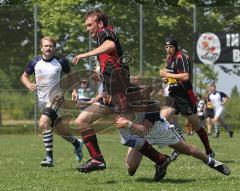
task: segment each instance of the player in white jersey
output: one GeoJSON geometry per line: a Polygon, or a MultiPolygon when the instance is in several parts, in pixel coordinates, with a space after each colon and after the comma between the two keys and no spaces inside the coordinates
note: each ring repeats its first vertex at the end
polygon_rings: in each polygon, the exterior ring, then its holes
{"type": "Polygon", "coordinates": [[[233,132],[231,128],[226,124],[225,124],[223,120],[224,110],[224,106],[229,99],[229,98],[225,93],[216,90],[216,86],[215,83],[212,83],[209,88],[210,93],[209,91],[208,99],[212,104],[214,109],[214,113],[215,113],[213,120],[215,131],[215,138],[219,138],[220,133],[219,126],[220,124],[226,129],[229,134],[230,138],[234,137],[233,136],[233,132]]]}
{"type": "MultiPolygon", "coordinates": [[[[185,142],[177,133],[174,128],[171,128],[170,124],[164,119],[160,117],[159,109],[155,110],[156,106],[151,106],[147,109],[147,103],[143,103],[144,110],[141,113],[138,106],[137,116],[137,121],[133,122],[129,120],[126,116],[120,116],[116,117],[116,125],[119,129],[119,131],[125,132],[120,134],[124,137],[122,137],[122,143],[127,146],[131,147],[128,151],[126,164],[128,169],[129,175],[134,175],[141,162],[142,156],[136,148],[141,139],[144,138],[149,144],[156,145],[159,147],[169,146],[175,149],[184,154],[189,155],[202,161],[210,167],[216,170],[225,175],[229,175],[230,171],[227,166],[202,152],[194,146],[185,143],[185,142]]],[[[168,164],[171,163],[168,159],[164,164],[160,165],[156,165],[156,170],[160,172],[157,174],[161,177],[154,177],[159,181],[165,176],[168,164]]],[[[151,105],[158,104],[152,101],[151,105]]],[[[134,110],[135,105],[132,108],[134,110]]],[[[129,108],[131,111],[131,107],[129,108]]]]}
{"type": "Polygon", "coordinates": [[[41,47],[42,55],[37,57],[30,62],[21,77],[21,82],[31,91],[36,91],[37,93],[39,108],[42,112],[39,122],[39,127],[42,129],[43,141],[46,152],[46,158],[41,162],[41,166],[46,167],[53,167],[53,135],[51,127],[55,127],[57,133],[61,135],[64,139],[73,144],[75,153],[78,161],[82,161],[82,142],[74,137],[64,125],[62,118],[62,114],[60,107],[64,100],[63,94],[61,90],[60,83],[61,76],[62,72],[66,73],[70,73],[70,68],[66,61],[62,58],[58,58],[54,56],[54,53],[56,44],[55,40],[51,37],[45,37],[41,39],[41,47]],[[34,73],[36,83],[33,83],[29,77],[34,73]]]}

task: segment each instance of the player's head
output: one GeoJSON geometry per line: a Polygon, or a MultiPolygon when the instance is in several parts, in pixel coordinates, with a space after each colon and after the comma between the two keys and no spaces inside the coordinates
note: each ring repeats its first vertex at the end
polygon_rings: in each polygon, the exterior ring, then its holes
{"type": "Polygon", "coordinates": [[[42,53],[44,59],[51,59],[53,57],[56,45],[56,42],[53,37],[47,36],[46,36],[42,38],[40,42],[40,46],[42,53]]]}
{"type": "Polygon", "coordinates": [[[165,48],[168,55],[174,55],[175,53],[178,49],[178,43],[176,39],[174,37],[170,36],[168,37],[166,37],[165,42],[165,48]]]}
{"type": "Polygon", "coordinates": [[[105,13],[104,13],[100,10],[92,10],[87,13],[85,17],[85,23],[87,31],[90,33],[93,38],[96,38],[97,36],[97,31],[100,29],[108,26],[108,18],[105,13]]]}
{"type": "Polygon", "coordinates": [[[80,81],[80,87],[82,88],[86,88],[88,84],[88,80],[85,78],[81,78],[80,81]]]}
{"type": "Polygon", "coordinates": [[[209,89],[210,93],[214,93],[216,90],[216,86],[215,82],[212,82],[209,87],[209,89]]]}

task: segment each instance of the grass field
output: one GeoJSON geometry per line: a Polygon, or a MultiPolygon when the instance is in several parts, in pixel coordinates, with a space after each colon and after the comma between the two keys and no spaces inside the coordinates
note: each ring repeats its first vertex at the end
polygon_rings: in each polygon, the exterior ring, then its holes
{"type": "MultiPolygon", "coordinates": [[[[75,170],[77,163],[73,154],[73,147],[55,135],[54,140],[54,146],[55,168],[43,168],[39,165],[44,155],[41,139],[38,135],[28,134],[18,135],[14,134],[8,135],[0,135],[0,190],[3,191],[9,190],[13,191],[28,190],[48,191],[57,190],[61,191],[70,190],[90,190],[88,191],[97,190],[138,190],[161,190],[170,191],[174,190],[185,191],[214,190],[218,191],[233,190],[240,190],[240,151],[239,153],[240,138],[239,133],[235,133],[235,137],[232,139],[228,138],[227,134],[223,133],[219,139],[210,138],[210,141],[216,153],[216,158],[226,163],[231,169],[231,176],[225,176],[209,168],[201,162],[190,157],[185,156],[181,156],[169,166],[167,174],[165,178],[162,182],[157,183],[153,181],[154,170],[152,162],[147,159],[143,160],[141,166],[134,177],[128,176],[124,163],[127,149],[119,143],[119,138],[116,132],[112,134],[99,134],[98,138],[107,163],[107,170],[100,172],[93,172],[89,174],[82,174],[75,170]]],[[[195,144],[202,148],[198,138],[195,134],[194,136],[187,137],[187,142],[195,144]]],[[[86,149],[84,149],[84,162],[89,158],[86,149]]],[[[166,148],[161,152],[170,153],[170,149],[166,148]]]]}

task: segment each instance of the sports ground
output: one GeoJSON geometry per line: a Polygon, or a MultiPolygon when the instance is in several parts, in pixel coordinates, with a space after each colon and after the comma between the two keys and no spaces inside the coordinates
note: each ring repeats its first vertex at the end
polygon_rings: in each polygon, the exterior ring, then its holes
{"type": "MultiPolygon", "coordinates": [[[[218,140],[210,137],[210,142],[216,153],[216,159],[220,160],[230,167],[231,171],[231,176],[225,176],[212,169],[209,168],[200,161],[186,156],[181,155],[176,161],[172,162],[168,168],[167,175],[162,181],[157,183],[153,181],[154,170],[153,163],[147,159],[143,160],[141,165],[134,177],[128,176],[127,171],[124,164],[127,148],[121,145],[117,132],[98,134],[98,139],[107,163],[107,167],[104,171],[85,174],[78,172],[75,168],[78,164],[75,159],[72,146],[56,135],[54,137],[54,168],[44,168],[40,166],[40,162],[43,158],[44,152],[41,139],[38,135],[29,133],[27,134],[6,134],[0,136],[0,170],[1,174],[0,183],[0,190],[7,191],[7,190],[16,191],[26,190],[47,191],[81,190],[85,191],[100,190],[134,190],[138,191],[143,190],[188,191],[192,190],[197,191],[202,190],[206,191],[214,190],[218,191],[233,190],[240,191],[240,151],[239,153],[240,138],[239,131],[235,131],[234,139],[230,139],[224,131],[218,140]]],[[[188,143],[193,143],[203,150],[198,136],[194,135],[186,137],[188,143]]],[[[84,146],[84,158],[83,162],[89,158],[86,148],[84,146]]],[[[169,154],[171,150],[168,147],[160,150],[169,154]]]]}

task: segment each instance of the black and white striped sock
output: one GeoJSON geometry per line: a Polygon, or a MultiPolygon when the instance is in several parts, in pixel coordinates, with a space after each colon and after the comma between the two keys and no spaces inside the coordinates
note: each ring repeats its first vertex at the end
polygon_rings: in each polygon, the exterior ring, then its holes
{"type": "Polygon", "coordinates": [[[67,136],[62,136],[62,138],[71,143],[72,143],[72,145],[76,148],[78,148],[80,145],[78,139],[73,136],[73,135],[69,133],[67,136]]]}
{"type": "Polygon", "coordinates": [[[53,160],[53,134],[51,130],[46,130],[45,132],[44,130],[43,136],[43,140],[44,146],[46,150],[47,157],[49,160],[53,160]]]}

